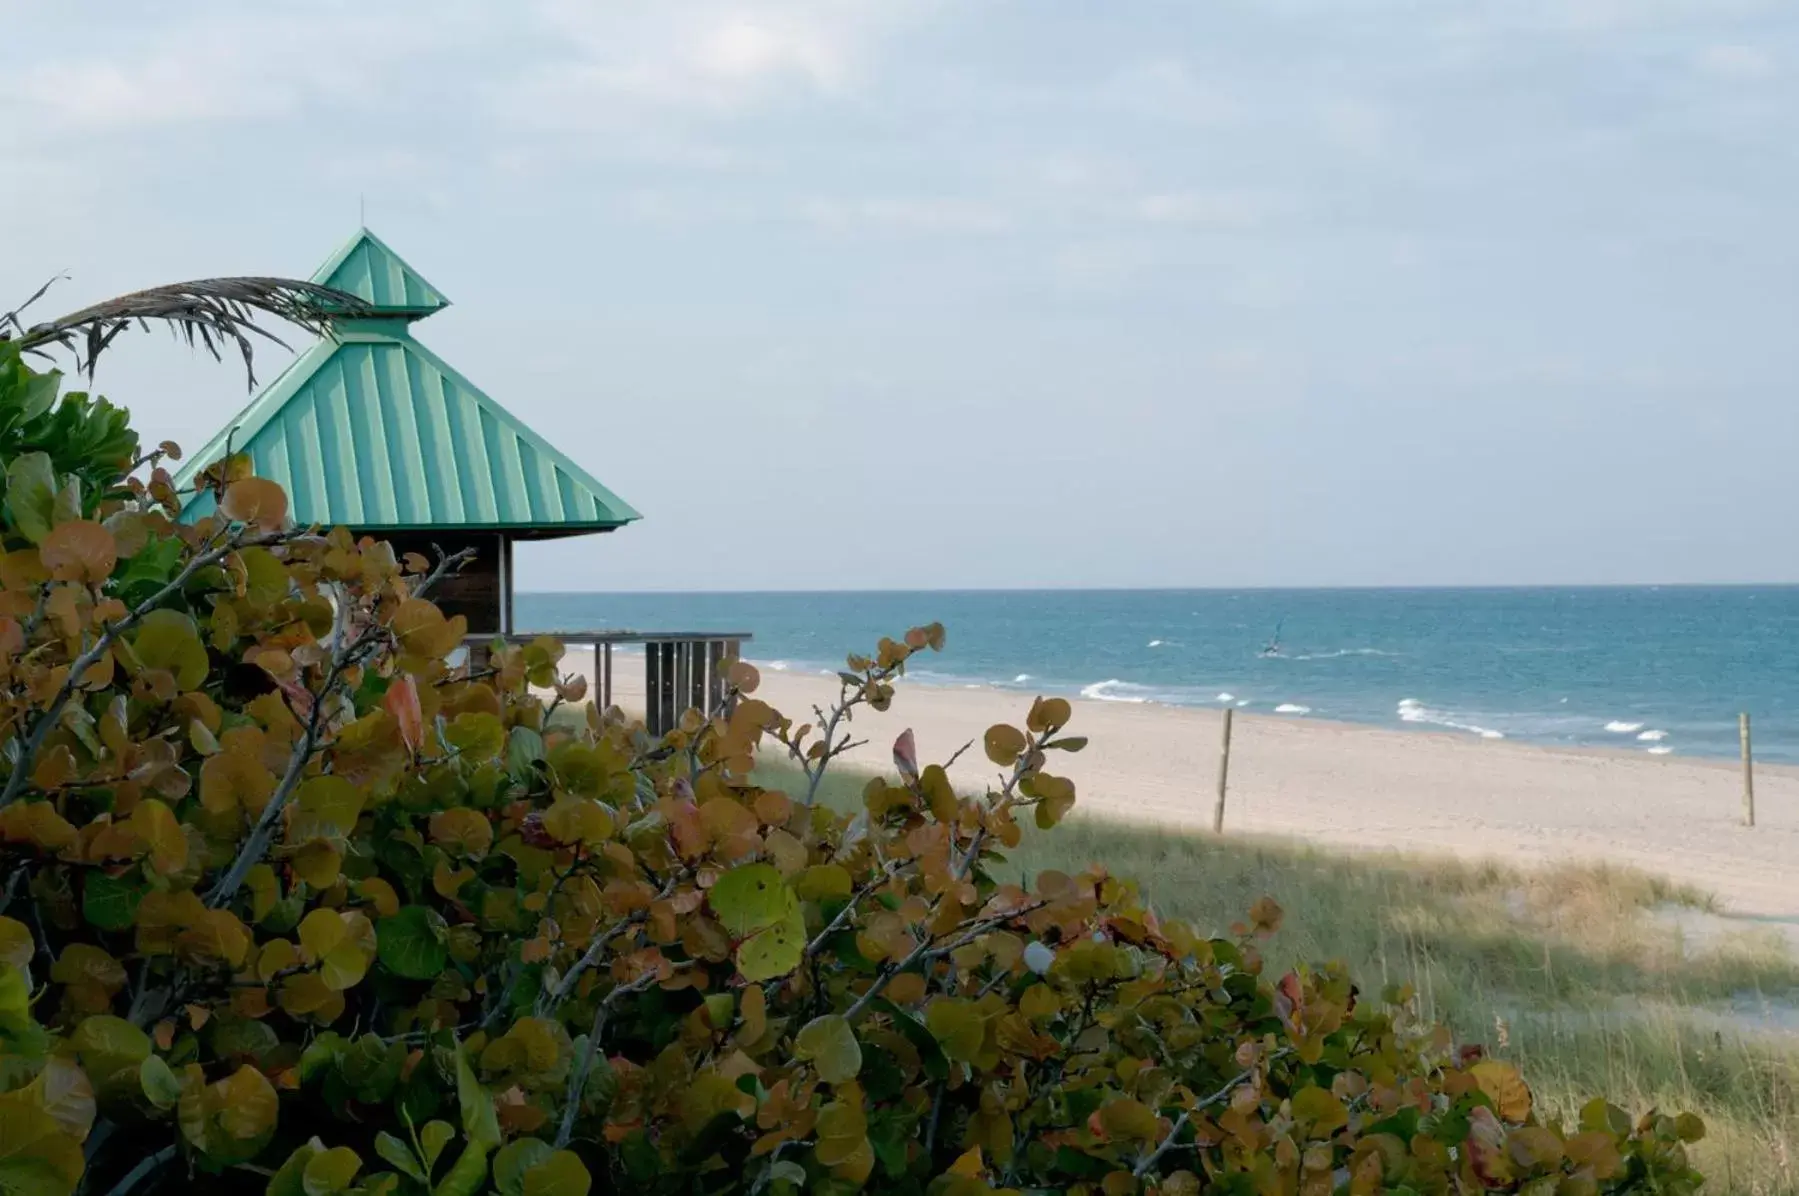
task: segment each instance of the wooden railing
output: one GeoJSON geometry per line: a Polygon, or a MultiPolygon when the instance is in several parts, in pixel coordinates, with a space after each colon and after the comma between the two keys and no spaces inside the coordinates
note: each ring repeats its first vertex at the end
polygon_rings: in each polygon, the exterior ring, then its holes
{"type": "Polygon", "coordinates": [[[651,734],[660,736],[673,728],[688,708],[710,713],[721,703],[726,690],[725,663],[739,658],[742,644],[753,637],[745,632],[553,631],[470,636],[466,644],[472,652],[482,652],[496,640],[521,644],[546,635],[570,647],[587,646],[594,651],[594,668],[588,696],[603,709],[616,704],[613,674],[614,648],[641,646],[644,652],[646,725],[651,734]]]}

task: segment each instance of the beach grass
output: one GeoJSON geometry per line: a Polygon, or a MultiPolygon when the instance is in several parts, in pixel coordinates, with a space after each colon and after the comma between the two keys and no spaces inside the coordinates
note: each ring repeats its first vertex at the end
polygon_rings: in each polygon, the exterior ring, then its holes
{"type": "MultiPolygon", "coordinates": [[[[1301,961],[1342,960],[1368,988],[1394,981],[1413,984],[1423,1012],[1522,1065],[1544,1105],[1567,1118],[1595,1093],[1634,1109],[1692,1110],[1706,1119],[1710,1134],[1696,1149],[1712,1193],[1799,1193],[1799,968],[1785,940],[1767,931],[1732,930],[1706,895],[1643,874],[1602,865],[1530,871],[1507,866],[1387,853],[1350,853],[1287,841],[1133,826],[1076,816],[1049,833],[1030,828],[1001,869],[1019,878],[1048,868],[1072,873],[1094,864],[1139,883],[1156,910],[1222,934],[1263,894],[1279,900],[1288,917],[1266,948],[1269,964],[1281,970],[1301,961]]],[[[843,808],[858,806],[866,777],[847,770],[827,776],[820,799],[843,808]]],[[[789,765],[773,764],[758,772],[763,784],[793,791],[802,781],[789,765]]]]}

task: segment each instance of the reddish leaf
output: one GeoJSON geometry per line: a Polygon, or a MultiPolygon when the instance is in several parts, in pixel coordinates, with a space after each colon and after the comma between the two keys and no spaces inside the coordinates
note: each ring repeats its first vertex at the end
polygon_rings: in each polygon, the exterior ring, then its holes
{"type": "Polygon", "coordinates": [[[908,728],[897,737],[893,746],[893,757],[896,768],[908,785],[916,784],[919,778],[919,772],[915,739],[912,729],[908,728]]]}
{"type": "Polygon", "coordinates": [[[392,682],[383,697],[383,706],[398,724],[400,734],[409,751],[416,755],[423,741],[423,718],[417,686],[412,676],[403,673],[392,682]]]}

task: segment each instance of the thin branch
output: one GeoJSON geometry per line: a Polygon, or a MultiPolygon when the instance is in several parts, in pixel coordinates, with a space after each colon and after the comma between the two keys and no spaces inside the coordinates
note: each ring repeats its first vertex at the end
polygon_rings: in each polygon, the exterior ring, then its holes
{"type": "Polygon", "coordinates": [[[658,982],[659,978],[655,971],[650,971],[632,981],[615,987],[600,1001],[588,1039],[580,1059],[571,1072],[565,1096],[565,1104],[553,1148],[560,1150],[569,1143],[587,1079],[591,1072],[606,1023],[616,1002],[623,997],[646,990],[658,982]]]}
{"type": "MultiPolygon", "coordinates": [[[[283,776],[231,866],[206,897],[208,908],[219,908],[234,897],[251,868],[261,860],[271,846],[280,815],[300,783],[324,727],[324,719],[329,700],[347,672],[377,647],[386,627],[372,620],[347,644],[341,643],[333,654],[331,666],[319,691],[311,694],[312,702],[301,736],[296,742],[283,776]]],[[[458,568],[473,553],[467,550],[443,558],[412,592],[418,597],[428,592],[442,577],[458,568]]]]}
{"type": "MultiPolygon", "coordinates": [[[[1256,1074],[1256,1069],[1252,1067],[1241,1072],[1212,1094],[1181,1113],[1166,1136],[1154,1151],[1142,1158],[1134,1169],[1133,1174],[1140,1178],[1147,1174],[1166,1153],[1177,1147],[1176,1141],[1180,1134],[1189,1123],[1192,1115],[1222,1103],[1230,1098],[1239,1085],[1256,1074]]],[[[1273,1053],[1265,1062],[1272,1063],[1287,1054],[1284,1050],[1273,1053]]]]}
{"type": "Polygon", "coordinates": [[[25,785],[37,754],[88,670],[130,629],[174,594],[179,592],[195,574],[245,547],[278,543],[291,537],[291,533],[272,533],[240,540],[235,538],[224,546],[194,557],[178,575],[121,619],[107,626],[97,640],[69,666],[69,675],[33,727],[0,794],[0,809],[12,803],[25,785]]]}
{"type": "Polygon", "coordinates": [[[910,867],[916,861],[909,861],[904,864],[887,866],[878,877],[867,882],[851,896],[849,901],[806,947],[804,952],[805,958],[811,958],[823,950],[827,939],[841,929],[851,918],[860,902],[876,889],[888,883],[910,867]]]}
{"type": "MultiPolygon", "coordinates": [[[[537,1005],[537,1016],[543,1016],[565,1001],[573,992],[581,976],[601,960],[610,941],[625,929],[641,924],[647,917],[647,910],[638,910],[597,934],[586,951],[552,989],[540,995],[537,1005]]],[[[666,899],[673,891],[677,881],[671,879],[661,890],[658,899],[666,899]]]]}
{"type": "Polygon", "coordinates": [[[856,1022],[893,979],[915,964],[940,959],[993,929],[1043,908],[1049,903],[1045,900],[1014,911],[965,924],[959,936],[940,945],[934,936],[920,942],[899,962],[885,966],[867,989],[843,1016],[852,1023],[856,1022]]]}
{"type": "Polygon", "coordinates": [[[174,1158],[178,1152],[176,1145],[170,1145],[144,1158],[111,1189],[109,1196],[125,1196],[141,1181],[174,1158]]]}

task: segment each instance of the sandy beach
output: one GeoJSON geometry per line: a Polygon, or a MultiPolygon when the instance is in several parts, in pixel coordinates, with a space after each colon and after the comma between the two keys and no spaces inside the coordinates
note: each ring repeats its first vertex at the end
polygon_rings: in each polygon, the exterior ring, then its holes
{"type": "MultiPolygon", "coordinates": [[[[1736,916],[1799,926],[1799,770],[1763,766],[1756,771],[1758,826],[1741,826],[1740,772],[1735,762],[1554,749],[1458,735],[1242,714],[1235,720],[1226,831],[1292,837],[1341,847],[1435,853],[1533,866],[1603,860],[1647,871],[1712,892],[1736,916]]],[[[1072,731],[1091,737],[1087,750],[1056,762],[1079,785],[1078,813],[1145,824],[1209,830],[1218,766],[1221,713],[1203,709],[1076,700],[1072,731]]],[[[858,711],[851,730],[869,743],[844,757],[845,763],[886,769],[894,736],[910,726],[923,761],[942,760],[997,721],[1022,725],[1030,697],[992,689],[956,689],[903,682],[890,712],[858,711]]],[[[796,718],[836,697],[834,678],[764,670],[759,696],[796,718]]],[[[628,709],[641,701],[642,672],[635,658],[617,667],[618,698],[628,709]]],[[[992,770],[977,748],[964,756],[952,773],[960,785],[981,785],[992,770]]],[[[588,660],[573,649],[566,667],[579,670],[588,660]]]]}

